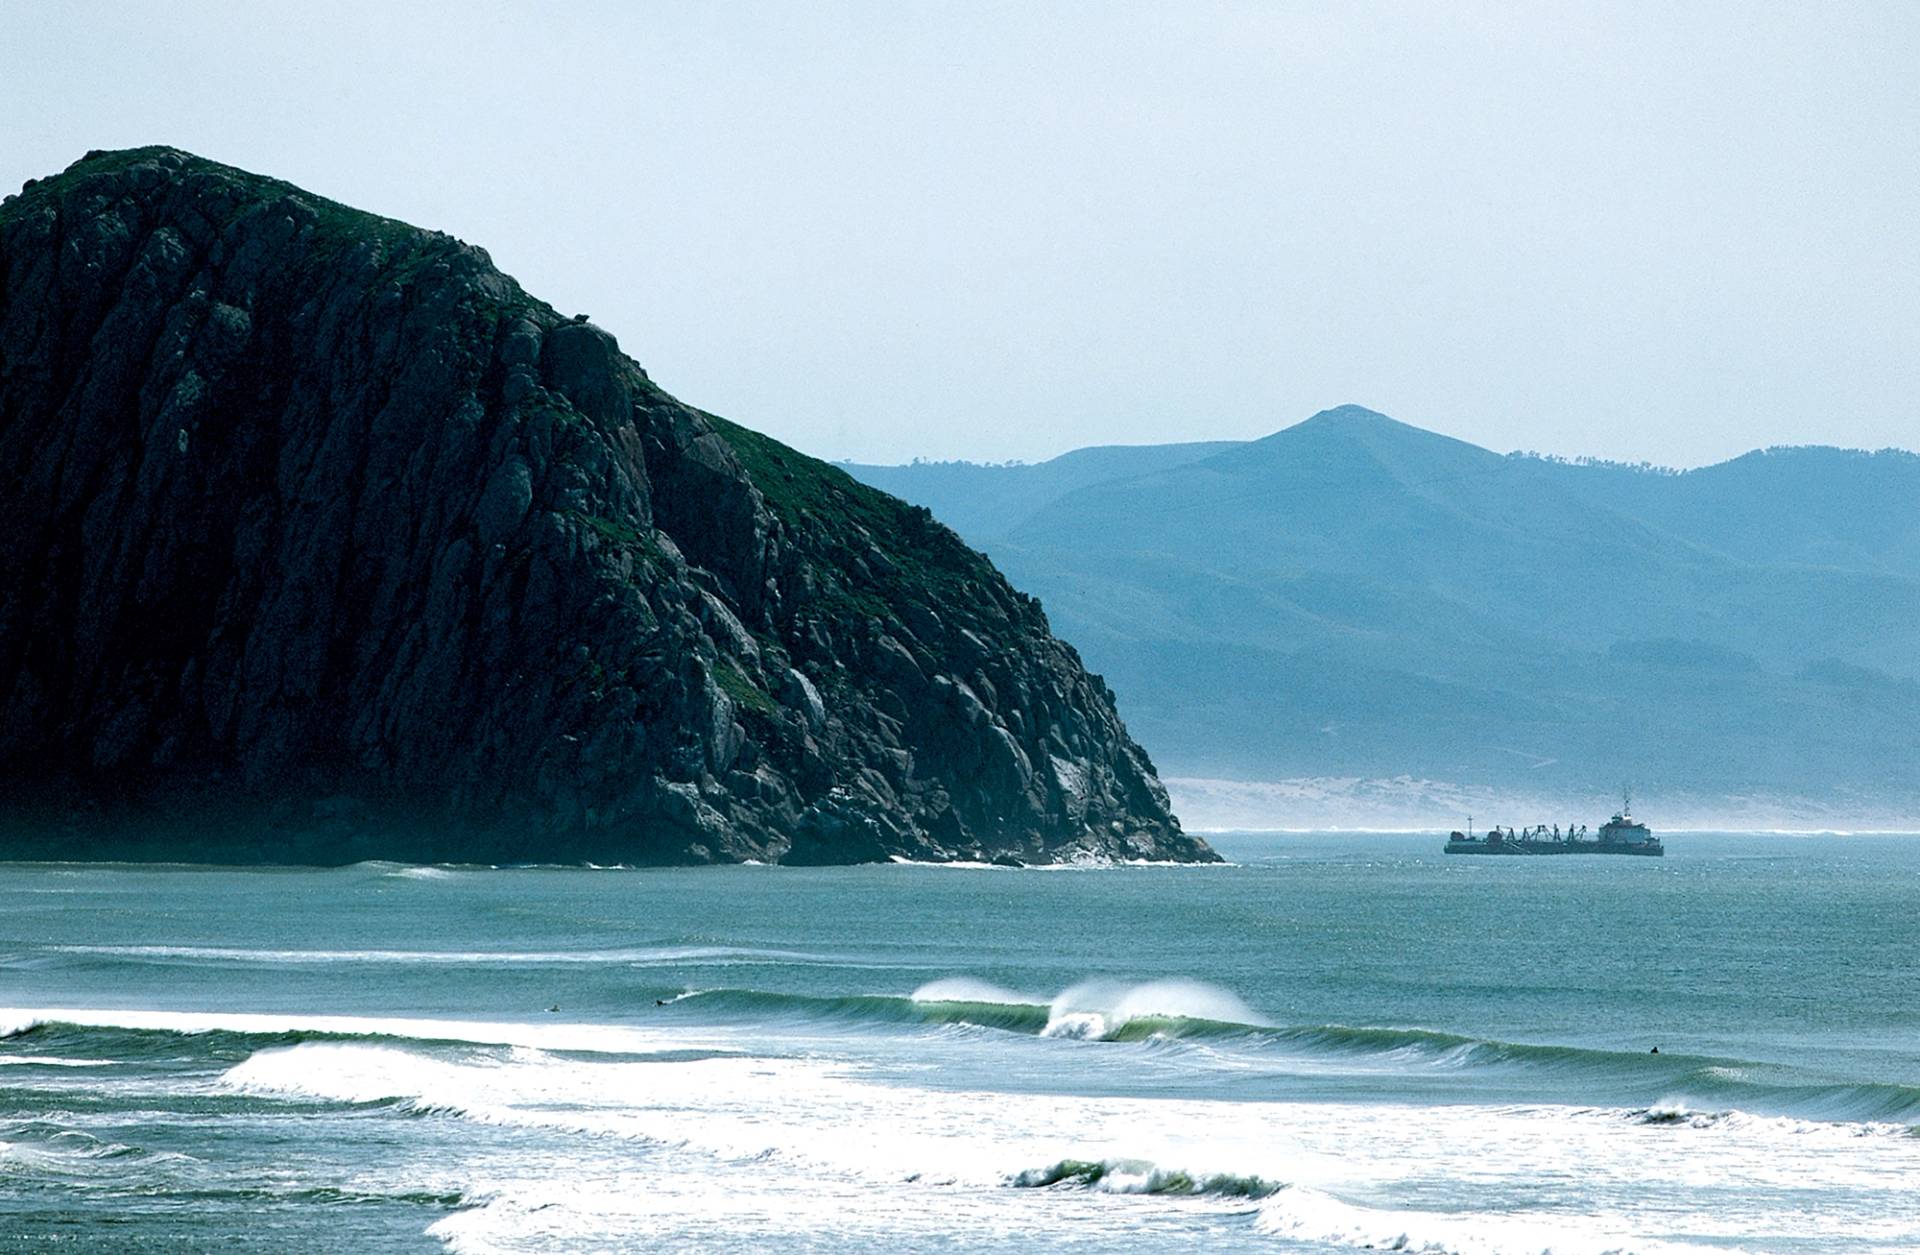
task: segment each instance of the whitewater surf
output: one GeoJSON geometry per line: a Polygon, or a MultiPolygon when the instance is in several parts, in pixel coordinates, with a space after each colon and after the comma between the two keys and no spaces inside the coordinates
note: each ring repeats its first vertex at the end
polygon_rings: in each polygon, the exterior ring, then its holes
{"type": "Polygon", "coordinates": [[[1053,876],[992,869],[501,870],[412,877],[387,864],[321,871],[15,866],[0,882],[0,1249],[209,1250],[270,1240],[286,1249],[496,1252],[597,1250],[1204,1249],[1294,1252],[1893,1252],[1920,1248],[1920,1053],[1906,901],[1920,875],[1919,847],[1897,842],[1731,836],[1692,838],[1649,878],[1631,867],[1569,871],[1552,861],[1446,860],[1419,837],[1245,838],[1226,867],[1053,876]],[[1514,963],[1475,964],[1491,934],[1514,963]],[[1836,989],[1826,971],[1843,959],[1859,977],[1836,989]]]}

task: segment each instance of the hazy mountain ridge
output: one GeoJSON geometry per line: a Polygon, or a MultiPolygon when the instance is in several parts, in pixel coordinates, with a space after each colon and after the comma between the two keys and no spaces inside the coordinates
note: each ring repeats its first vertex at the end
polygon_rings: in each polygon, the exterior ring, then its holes
{"type": "Polygon", "coordinates": [[[172,149],[95,153],[0,204],[0,460],[19,476],[0,509],[0,854],[61,857],[661,862],[1113,857],[1210,859],[1206,845],[1181,833],[1149,760],[1036,605],[929,515],[818,462],[670,398],[600,329],[531,298],[473,247],[172,149]]]}
{"type": "Polygon", "coordinates": [[[1233,447],[1234,442],[1198,442],[1183,444],[1147,446],[1096,446],[1073,451],[1042,463],[991,465],[961,461],[919,462],[904,466],[886,466],[843,462],[835,464],[862,481],[906,499],[932,498],[941,502],[935,514],[964,535],[996,535],[1007,519],[1021,519],[1078,488],[1198,460],[1233,447]]]}
{"type": "MultiPolygon", "coordinates": [[[[1767,450],[1687,473],[1500,454],[1345,406],[1266,437],[1172,464],[1136,454],[1140,471],[1068,490],[1018,516],[991,520],[970,533],[1020,585],[1033,591],[1117,689],[1129,718],[1173,776],[1272,780],[1299,777],[1420,777],[1538,793],[1604,791],[1623,777],[1688,797],[1804,796],[1821,806],[1913,807],[1920,770],[1920,456],[1813,448],[1767,450]]],[[[941,513],[941,482],[907,475],[892,487],[941,513]]]]}

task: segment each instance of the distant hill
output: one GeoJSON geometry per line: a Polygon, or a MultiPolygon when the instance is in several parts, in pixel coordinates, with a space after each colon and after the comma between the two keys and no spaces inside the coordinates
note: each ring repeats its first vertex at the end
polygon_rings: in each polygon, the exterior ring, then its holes
{"type": "Polygon", "coordinates": [[[1067,494],[1084,487],[1174,467],[1235,447],[1238,442],[1202,442],[1147,446],[1098,446],[1072,451],[1043,463],[988,465],[966,462],[917,462],[903,467],[842,463],[841,467],[865,483],[927,507],[962,535],[995,535],[1067,494]]]}
{"type": "Polygon", "coordinates": [[[1916,577],[1920,568],[1920,455],[1900,450],[1868,452],[1827,447],[1790,447],[1759,450],[1720,464],[1681,474],[1651,474],[1637,468],[1524,459],[1528,468],[1654,526],[1731,557],[1764,564],[1789,563],[1916,577]]]}
{"type": "Polygon", "coordinates": [[[1537,796],[1590,796],[1631,778],[1648,798],[1804,801],[1818,810],[1920,813],[1920,457],[1909,453],[1777,448],[1687,473],[1499,454],[1346,405],[1252,443],[1085,451],[1033,467],[848,468],[945,518],[1044,603],[1054,623],[1119,692],[1123,714],[1169,775],[1254,780],[1414,776],[1537,796]]]}

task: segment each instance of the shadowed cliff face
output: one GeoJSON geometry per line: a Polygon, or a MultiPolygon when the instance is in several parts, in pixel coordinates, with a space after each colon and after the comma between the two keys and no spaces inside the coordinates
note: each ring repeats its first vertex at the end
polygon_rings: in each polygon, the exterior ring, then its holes
{"type": "Polygon", "coordinates": [[[474,248],[168,149],[94,154],[0,207],[0,513],[0,780],[6,786],[0,852],[64,856],[839,862],[886,858],[1213,858],[1204,844],[1181,833],[1146,755],[1125,735],[1108,691],[1049,630],[1041,610],[928,515],[762,437],[687,407],[657,389],[604,331],[533,301],[474,248]]]}

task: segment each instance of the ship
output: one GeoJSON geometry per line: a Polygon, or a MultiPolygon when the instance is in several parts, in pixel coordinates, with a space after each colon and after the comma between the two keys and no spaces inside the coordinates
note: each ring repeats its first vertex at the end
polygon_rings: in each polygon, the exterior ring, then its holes
{"type": "Polygon", "coordinates": [[[1443,851],[1449,854],[1513,855],[1606,854],[1662,857],[1665,849],[1657,836],[1631,815],[1631,795],[1624,797],[1621,809],[1589,837],[1587,825],[1536,825],[1520,829],[1493,827],[1483,835],[1474,835],[1470,817],[1467,831],[1451,831],[1443,851]]]}

